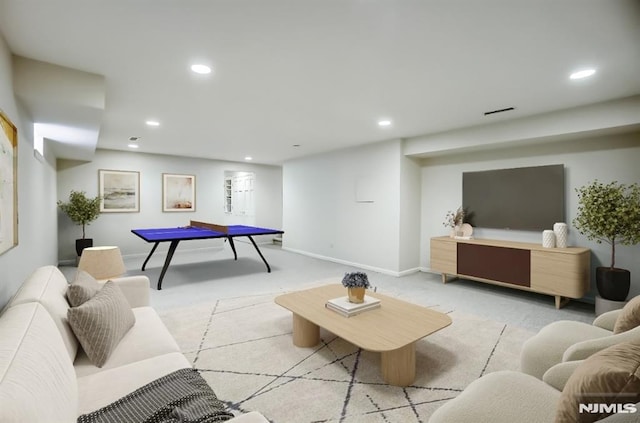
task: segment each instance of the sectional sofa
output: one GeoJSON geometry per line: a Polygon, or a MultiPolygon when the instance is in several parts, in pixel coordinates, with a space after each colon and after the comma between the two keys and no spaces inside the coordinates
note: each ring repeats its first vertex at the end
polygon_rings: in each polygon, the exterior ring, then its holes
{"type": "MultiPolygon", "coordinates": [[[[5,423],[76,422],[79,416],[100,409],[151,382],[178,370],[192,367],[153,308],[149,307],[149,280],[145,277],[126,277],[113,280],[126,299],[136,320],[100,368],[94,365],[81,346],[70,325],[67,317],[70,306],[66,296],[69,284],[59,269],[53,266],[44,266],[36,270],[22,285],[0,316],[0,421],[5,423]]],[[[234,423],[266,423],[266,419],[256,411],[227,420],[234,423]]]]}

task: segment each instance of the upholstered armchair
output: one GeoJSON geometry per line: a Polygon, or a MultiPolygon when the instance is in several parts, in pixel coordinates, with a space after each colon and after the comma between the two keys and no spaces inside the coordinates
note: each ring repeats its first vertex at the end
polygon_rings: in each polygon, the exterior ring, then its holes
{"type": "Polygon", "coordinates": [[[514,371],[499,371],[487,374],[468,385],[461,394],[445,403],[432,414],[429,423],[504,423],[525,422],[530,423],[589,422],[610,423],[638,423],[640,419],[640,352],[640,343],[628,343],[624,342],[602,350],[584,360],[562,362],[553,366],[539,379],[530,375],[514,371]],[[598,405],[619,403],[618,408],[608,411],[598,410],[583,412],[580,405],[598,405]]]}
{"type": "Polygon", "coordinates": [[[559,321],[551,323],[543,328],[534,336],[525,342],[521,354],[521,371],[541,379],[547,370],[558,363],[585,359],[597,352],[616,344],[623,342],[640,341],[640,296],[636,296],[621,310],[616,310],[605,313],[595,319],[592,324],[573,321],[559,321]]]}

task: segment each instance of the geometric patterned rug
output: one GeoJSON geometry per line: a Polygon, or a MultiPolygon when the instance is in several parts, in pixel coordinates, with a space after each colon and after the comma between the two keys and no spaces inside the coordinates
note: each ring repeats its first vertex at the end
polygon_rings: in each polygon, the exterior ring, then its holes
{"type": "Polygon", "coordinates": [[[273,423],[339,422],[343,423],[370,422],[400,423],[425,422],[439,406],[458,395],[469,383],[487,373],[499,370],[518,370],[520,349],[525,340],[534,335],[530,331],[427,304],[422,305],[449,314],[453,324],[416,342],[416,379],[410,387],[395,387],[384,384],[380,372],[380,354],[362,350],[321,328],[321,343],[311,348],[296,348],[292,342],[291,312],[273,303],[278,294],[239,297],[167,311],[161,317],[187,357],[231,410],[240,412],[259,411],[273,423]]]}

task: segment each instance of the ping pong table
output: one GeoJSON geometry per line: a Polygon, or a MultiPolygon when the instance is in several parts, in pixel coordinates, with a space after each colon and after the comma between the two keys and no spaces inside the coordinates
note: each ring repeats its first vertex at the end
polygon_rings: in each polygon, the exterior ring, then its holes
{"type": "Polygon", "coordinates": [[[160,243],[165,242],[170,242],[170,244],[160,276],[157,285],[157,289],[161,290],[162,282],[177,247],[180,241],[219,238],[226,238],[229,242],[234,254],[234,259],[237,260],[237,253],[233,239],[236,237],[247,237],[251,242],[265,264],[268,272],[271,272],[271,268],[252,237],[259,235],[283,234],[284,232],[280,230],[240,225],[235,225],[225,226],[195,221],[191,221],[189,226],[168,228],[134,229],[130,231],[147,242],[153,242],[154,244],[149,254],[143,264],[141,270],[145,270],[146,265],[160,243]]]}

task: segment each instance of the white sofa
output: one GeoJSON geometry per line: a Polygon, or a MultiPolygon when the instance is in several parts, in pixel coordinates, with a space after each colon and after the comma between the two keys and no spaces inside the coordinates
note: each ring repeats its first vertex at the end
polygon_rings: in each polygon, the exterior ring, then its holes
{"type": "MultiPolygon", "coordinates": [[[[143,276],[113,279],[127,297],[135,316],[136,323],[125,335],[102,368],[95,367],[81,348],[67,321],[68,303],[66,297],[68,283],[62,273],[55,266],[46,266],[38,269],[27,279],[0,315],[0,421],[4,423],[75,422],[79,415],[94,411],[107,405],[150,382],[174,371],[191,366],[153,308],[149,307],[149,279],[143,276]]],[[[234,423],[267,423],[266,419],[256,411],[228,420],[234,423]]]]}

